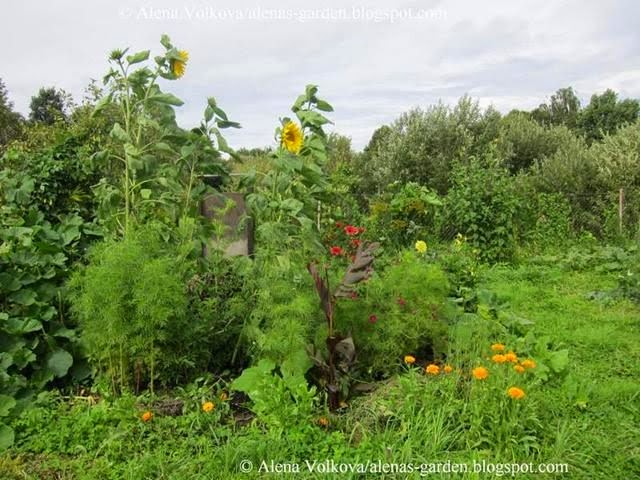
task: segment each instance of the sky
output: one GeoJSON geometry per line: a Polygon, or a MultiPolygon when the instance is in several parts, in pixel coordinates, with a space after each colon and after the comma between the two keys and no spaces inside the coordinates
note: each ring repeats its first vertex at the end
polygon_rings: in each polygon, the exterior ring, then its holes
{"type": "Polygon", "coordinates": [[[3,3],[0,37],[4,58],[0,72],[16,110],[27,114],[30,98],[44,85],[63,89],[79,100],[91,79],[100,79],[108,69],[107,56],[115,48],[130,47],[132,51],[145,50],[161,53],[160,36],[166,32],[175,46],[191,54],[185,77],[161,86],[186,101],[176,114],[181,127],[198,126],[208,97],[213,95],[231,119],[242,123],[242,129],[225,131],[232,148],[273,146],[273,135],[279,118],[289,115],[291,104],[309,82],[319,86],[319,96],[334,105],[332,129],[351,138],[355,149],[364,147],[377,127],[389,123],[412,107],[426,107],[439,101],[453,105],[465,93],[478,100],[483,107],[491,105],[505,113],[514,108],[531,109],[545,101],[559,88],[572,86],[585,104],[591,95],[611,87],[625,97],[640,98],[640,2],[633,0],[480,1],[475,0],[367,1],[293,1],[133,0],[49,1],[25,0],[3,3]]]}

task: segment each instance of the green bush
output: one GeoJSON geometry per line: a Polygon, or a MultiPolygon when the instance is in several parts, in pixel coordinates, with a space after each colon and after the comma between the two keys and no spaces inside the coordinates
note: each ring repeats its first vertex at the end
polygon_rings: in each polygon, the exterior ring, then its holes
{"type": "Polygon", "coordinates": [[[407,247],[420,238],[426,238],[432,235],[437,209],[443,204],[436,194],[425,187],[413,182],[403,184],[395,182],[388,186],[386,191],[372,200],[369,208],[371,213],[368,221],[371,231],[368,236],[396,246],[407,247]]]}
{"type": "Polygon", "coordinates": [[[74,274],[71,282],[73,310],[79,322],[83,341],[89,357],[99,374],[105,374],[115,391],[122,391],[134,386],[138,389],[141,382],[149,383],[153,389],[154,379],[167,380],[167,352],[164,347],[182,336],[182,328],[187,310],[187,297],[183,280],[183,268],[176,259],[175,252],[160,241],[157,230],[152,227],[141,227],[123,240],[108,240],[95,246],[88,255],[89,264],[74,274]]]}
{"type": "Polygon", "coordinates": [[[447,300],[449,289],[446,275],[438,266],[431,264],[413,252],[405,252],[395,263],[363,285],[357,298],[340,300],[336,306],[336,319],[338,331],[352,334],[357,354],[357,370],[366,378],[386,377],[397,371],[404,355],[411,354],[422,360],[442,359],[446,346],[446,321],[450,313],[447,300]]]}
{"type": "Polygon", "coordinates": [[[479,160],[472,158],[466,163],[458,162],[452,173],[452,187],[445,198],[443,212],[441,219],[441,233],[445,239],[450,239],[459,233],[465,236],[473,247],[478,249],[481,259],[488,261],[498,261],[511,259],[515,253],[517,242],[517,216],[520,203],[514,183],[505,170],[495,165],[490,157],[479,160]]]}

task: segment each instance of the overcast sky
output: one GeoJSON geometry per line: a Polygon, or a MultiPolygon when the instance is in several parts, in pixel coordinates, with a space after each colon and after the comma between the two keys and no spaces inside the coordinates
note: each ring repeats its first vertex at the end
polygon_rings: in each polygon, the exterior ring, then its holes
{"type": "Polygon", "coordinates": [[[308,82],[320,85],[319,95],[334,105],[333,118],[336,130],[352,138],[354,147],[362,149],[377,126],[393,121],[401,113],[414,106],[427,106],[440,100],[450,104],[466,93],[505,112],[513,108],[529,109],[546,100],[557,88],[572,85],[584,102],[594,93],[611,87],[626,97],[640,97],[640,4],[637,0],[497,1],[458,0],[384,1],[268,1],[158,0],[142,1],[106,0],[76,1],[64,0],[3,2],[0,34],[3,56],[1,74],[17,110],[26,113],[31,96],[42,86],[57,86],[79,98],[91,78],[101,78],[108,68],[106,58],[112,48],[129,46],[134,50],[163,51],[158,41],[162,32],[170,35],[174,45],[191,53],[185,77],[164,87],[186,101],[177,114],[181,125],[188,127],[198,124],[208,96],[213,95],[233,120],[241,122],[243,129],[229,133],[230,144],[236,148],[271,145],[278,118],[287,115],[292,102],[308,82]]]}

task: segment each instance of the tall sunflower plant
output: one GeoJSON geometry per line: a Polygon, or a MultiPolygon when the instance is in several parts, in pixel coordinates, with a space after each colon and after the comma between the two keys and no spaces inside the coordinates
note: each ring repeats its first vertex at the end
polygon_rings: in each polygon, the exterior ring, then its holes
{"type": "Polygon", "coordinates": [[[166,34],[159,40],[165,51],[151,62],[149,49],[131,54],[128,49],[112,51],[109,58],[110,69],[103,79],[106,93],[96,104],[94,115],[107,115],[113,122],[109,147],[94,156],[97,161],[109,162],[113,175],[102,180],[95,189],[101,201],[100,216],[104,223],[114,231],[125,236],[136,223],[155,220],[168,225],[188,225],[183,229],[190,238],[194,233],[195,218],[199,216],[197,199],[207,187],[202,181],[203,175],[214,174],[229,178],[222,153],[235,155],[220,131],[228,127],[239,128],[239,124],[230,120],[213,97],[209,97],[200,126],[189,130],[179,128],[175,118],[175,108],[182,106],[184,102],[174,94],[163,91],[159,82],[179,80],[186,75],[189,59],[189,52],[176,48],[166,34]]]}
{"type": "Polygon", "coordinates": [[[275,250],[281,252],[285,247],[294,246],[297,251],[303,250],[318,251],[323,248],[319,236],[321,204],[327,197],[328,177],[325,171],[327,160],[327,135],[322,127],[332,123],[323,113],[332,112],[334,107],[317,96],[318,87],[314,85],[307,85],[303,94],[298,96],[291,109],[295,116],[281,118],[280,123],[275,132],[275,140],[278,146],[272,156],[272,164],[270,170],[258,178],[255,171],[248,174],[246,180],[251,183],[254,192],[248,196],[248,203],[257,222],[258,245],[266,252],[271,253],[275,250]]]}

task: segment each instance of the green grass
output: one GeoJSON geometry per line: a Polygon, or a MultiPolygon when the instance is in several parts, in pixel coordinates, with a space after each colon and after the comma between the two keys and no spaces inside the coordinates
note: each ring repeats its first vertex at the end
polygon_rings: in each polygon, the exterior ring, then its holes
{"type": "MultiPolygon", "coordinates": [[[[454,376],[434,380],[410,371],[380,386],[376,392],[353,401],[345,413],[331,416],[328,430],[317,425],[313,419],[295,424],[237,427],[228,419],[226,405],[220,403],[213,416],[204,417],[198,406],[206,393],[204,388],[175,393],[185,399],[188,413],[180,417],[158,416],[147,425],[137,419],[142,407],[139,399],[127,398],[90,406],[79,400],[74,405],[50,399],[21,417],[15,426],[18,446],[0,458],[0,479],[112,479],[343,478],[420,478],[420,474],[376,475],[306,473],[305,460],[353,463],[372,461],[419,464],[428,462],[559,463],[569,463],[568,475],[520,475],[516,478],[632,479],[640,477],[640,312],[636,306],[623,300],[605,302],[588,299],[589,292],[610,290],[616,286],[613,274],[565,271],[556,266],[528,264],[517,267],[494,267],[484,274],[482,287],[495,292],[506,304],[504,313],[533,320],[532,332],[536,338],[549,337],[554,349],[569,348],[569,364],[567,370],[545,382],[533,382],[525,402],[517,405],[515,423],[505,423],[510,403],[492,402],[492,392],[474,387],[470,380],[454,376]],[[302,474],[240,473],[237,467],[246,458],[257,468],[261,461],[300,462],[302,474]]],[[[453,347],[485,349],[496,331],[482,327],[465,336],[452,336],[452,342],[474,342],[453,347]]],[[[434,474],[425,478],[495,478],[491,475],[467,474],[454,475],[434,474]]]]}

